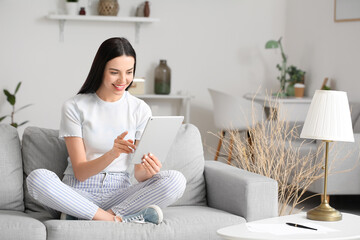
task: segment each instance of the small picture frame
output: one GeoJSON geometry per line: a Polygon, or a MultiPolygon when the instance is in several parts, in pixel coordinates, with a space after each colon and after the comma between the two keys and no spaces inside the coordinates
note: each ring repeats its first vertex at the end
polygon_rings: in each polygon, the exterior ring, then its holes
{"type": "Polygon", "coordinates": [[[334,22],[339,22],[360,21],[360,0],[334,0],[334,22]]]}

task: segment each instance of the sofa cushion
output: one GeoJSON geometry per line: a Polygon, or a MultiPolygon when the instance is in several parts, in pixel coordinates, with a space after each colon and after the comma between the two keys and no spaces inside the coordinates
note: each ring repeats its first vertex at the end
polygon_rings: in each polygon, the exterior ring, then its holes
{"type": "Polygon", "coordinates": [[[34,240],[46,240],[46,230],[44,224],[38,220],[34,219],[26,214],[22,212],[5,210],[0,210],[0,239],[8,239],[25,240],[29,239],[34,240]]]}
{"type": "MultiPolygon", "coordinates": [[[[22,144],[22,148],[24,171],[24,180],[34,169],[44,168],[52,171],[56,173],[61,180],[63,177],[63,173],[67,165],[67,158],[68,154],[64,140],[58,138],[58,131],[56,130],[47,129],[35,127],[27,127],[23,134],[22,144]]],[[[33,211],[37,212],[44,211],[44,208],[33,199],[28,193],[26,184],[24,184],[25,194],[24,193],[25,206],[28,211],[33,211]]]]}
{"type": "Polygon", "coordinates": [[[186,188],[183,196],[172,206],[187,205],[206,205],[206,195],[204,175],[204,163],[205,165],[201,136],[199,130],[193,124],[183,124],[179,130],[177,135],[168,153],[166,160],[163,165],[163,170],[170,169],[177,170],[183,173],[187,181],[186,188]]]}
{"type": "Polygon", "coordinates": [[[158,225],[150,224],[126,223],[118,223],[101,221],[51,220],[43,222],[46,226],[48,234],[48,239],[56,240],[71,239],[83,240],[92,239],[142,239],[153,240],[184,239],[204,239],[208,240],[215,239],[220,239],[216,232],[220,228],[231,225],[245,222],[244,218],[221,211],[216,209],[203,206],[180,206],[176,207],[169,207],[164,209],[164,219],[162,223],[158,225]]]}
{"type": "Polygon", "coordinates": [[[0,197],[0,209],[7,210],[15,210],[22,211],[24,210],[23,193],[23,185],[21,149],[20,141],[17,130],[13,127],[7,124],[0,124],[0,197]]]}

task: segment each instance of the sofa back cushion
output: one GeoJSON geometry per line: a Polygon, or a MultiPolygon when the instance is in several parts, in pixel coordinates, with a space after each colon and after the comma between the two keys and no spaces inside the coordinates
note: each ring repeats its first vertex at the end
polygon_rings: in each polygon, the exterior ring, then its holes
{"type": "Polygon", "coordinates": [[[23,193],[23,178],[22,174],[23,170],[22,168],[21,147],[17,129],[7,124],[0,124],[0,197],[0,210],[13,210],[22,211],[24,210],[23,193]]]}
{"type": "Polygon", "coordinates": [[[203,176],[205,163],[201,136],[198,128],[191,124],[183,124],[179,130],[176,138],[170,149],[162,169],[164,170],[168,169],[177,170],[184,174],[187,181],[186,189],[182,197],[178,201],[173,204],[173,206],[184,205],[206,205],[206,193],[204,175],[203,176]]]}
{"type": "MultiPolygon", "coordinates": [[[[61,180],[63,177],[63,173],[67,165],[67,159],[68,155],[66,147],[64,140],[58,138],[58,130],[47,129],[43,128],[33,127],[27,127],[23,133],[22,146],[22,150],[24,170],[24,180],[34,169],[44,168],[52,171],[56,173],[61,180]]],[[[44,208],[33,199],[28,193],[26,184],[24,184],[24,196],[25,206],[27,210],[35,212],[39,212],[44,211],[44,208]]]]}
{"type": "MultiPolygon", "coordinates": [[[[181,171],[187,179],[187,187],[182,197],[173,205],[206,205],[205,196],[205,183],[203,174],[204,170],[204,163],[203,150],[200,132],[194,125],[184,123],[181,127],[170,150],[166,160],[163,166],[163,170],[171,169],[181,171]]],[[[33,170],[40,168],[44,168],[54,172],[62,179],[64,171],[67,165],[67,160],[68,154],[64,140],[58,138],[58,130],[54,130],[35,127],[29,127],[25,129],[23,136],[23,149],[22,149],[24,165],[24,175],[25,179],[33,170]]],[[[25,183],[25,206],[28,210],[37,212],[44,211],[44,208],[40,205],[29,195],[25,183]]]]}

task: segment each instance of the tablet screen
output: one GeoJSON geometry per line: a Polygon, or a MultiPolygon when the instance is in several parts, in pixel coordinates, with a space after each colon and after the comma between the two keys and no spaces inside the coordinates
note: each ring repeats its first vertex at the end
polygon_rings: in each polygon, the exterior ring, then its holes
{"type": "Polygon", "coordinates": [[[142,162],[142,157],[146,154],[151,153],[155,155],[161,162],[164,162],[172,144],[183,121],[184,116],[151,116],[148,121],[139,143],[133,155],[132,160],[133,164],[138,164],[142,162]]]}

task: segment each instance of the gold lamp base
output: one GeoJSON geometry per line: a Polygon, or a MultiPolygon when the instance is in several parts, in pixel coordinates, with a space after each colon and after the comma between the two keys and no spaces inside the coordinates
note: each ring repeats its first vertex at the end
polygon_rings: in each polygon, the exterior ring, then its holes
{"type": "Polygon", "coordinates": [[[326,202],[323,202],[317,207],[307,212],[307,218],[312,220],[325,221],[338,221],[342,219],[342,216],[340,212],[333,208],[325,201],[326,202]]]}
{"type": "Polygon", "coordinates": [[[328,172],[327,174],[328,168],[328,150],[329,142],[331,141],[325,141],[326,145],[325,154],[325,165],[324,170],[325,168],[324,177],[324,189],[323,200],[322,200],[320,205],[317,207],[307,212],[307,218],[312,220],[325,221],[338,221],[342,219],[342,216],[340,212],[330,206],[327,200],[327,180],[328,172]]]}

